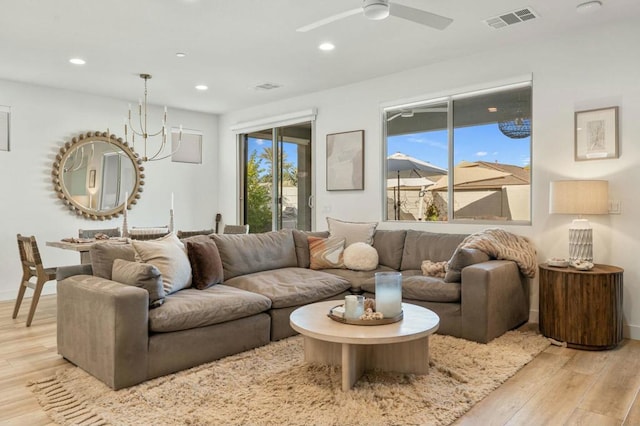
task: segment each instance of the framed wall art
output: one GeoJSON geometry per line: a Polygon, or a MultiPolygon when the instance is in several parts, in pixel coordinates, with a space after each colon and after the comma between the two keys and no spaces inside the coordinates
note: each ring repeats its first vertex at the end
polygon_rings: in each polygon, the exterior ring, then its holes
{"type": "Polygon", "coordinates": [[[582,111],[575,112],[575,160],[579,161],[600,159],[619,158],[618,113],[618,106],[582,111]]]}
{"type": "Polygon", "coordinates": [[[328,133],[326,141],[326,156],[327,190],[331,191],[348,190],[364,190],[364,130],[346,132],[330,134],[328,133]]]}

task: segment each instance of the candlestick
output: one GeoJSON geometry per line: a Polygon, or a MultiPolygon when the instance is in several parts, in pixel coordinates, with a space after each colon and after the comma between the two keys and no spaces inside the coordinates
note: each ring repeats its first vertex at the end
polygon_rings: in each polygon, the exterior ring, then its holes
{"type": "Polygon", "coordinates": [[[174,208],[174,194],[172,191],[171,196],[171,207],[170,207],[172,211],[174,208]]]}

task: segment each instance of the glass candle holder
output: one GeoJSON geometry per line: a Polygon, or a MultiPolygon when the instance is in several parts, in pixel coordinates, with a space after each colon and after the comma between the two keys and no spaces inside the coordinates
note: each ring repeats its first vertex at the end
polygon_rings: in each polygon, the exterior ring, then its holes
{"type": "Polygon", "coordinates": [[[375,292],[376,312],[381,312],[385,318],[392,318],[398,315],[402,312],[402,274],[399,272],[379,272],[375,274],[375,292]]]}
{"type": "Polygon", "coordinates": [[[346,295],[345,298],[345,319],[359,319],[364,313],[364,296],[358,295],[346,295]]]}

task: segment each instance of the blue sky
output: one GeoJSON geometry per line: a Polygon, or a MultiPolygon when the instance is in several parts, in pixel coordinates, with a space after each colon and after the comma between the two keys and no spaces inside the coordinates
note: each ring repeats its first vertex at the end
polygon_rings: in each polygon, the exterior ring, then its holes
{"type": "MultiPolygon", "coordinates": [[[[454,130],[454,164],[464,161],[484,161],[525,166],[530,163],[530,137],[521,139],[512,139],[502,135],[496,123],[483,125],[458,128],[454,130]]],[[[388,137],[388,155],[399,152],[433,164],[443,168],[448,168],[448,135],[446,130],[388,137]]]]}

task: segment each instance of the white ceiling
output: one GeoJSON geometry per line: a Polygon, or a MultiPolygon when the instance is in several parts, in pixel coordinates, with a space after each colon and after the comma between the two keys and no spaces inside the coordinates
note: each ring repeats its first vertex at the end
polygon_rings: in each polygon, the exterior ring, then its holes
{"type": "Polygon", "coordinates": [[[577,14],[575,6],[585,0],[395,0],[403,4],[453,18],[454,22],[442,32],[394,17],[381,21],[369,21],[358,14],[307,33],[296,32],[296,28],[334,14],[361,6],[361,0],[0,0],[0,78],[120,98],[135,102],[143,94],[143,82],[137,74],[149,73],[154,76],[149,82],[150,103],[212,113],[221,113],[346,84],[497,47],[514,48],[531,38],[542,39],[640,17],[640,0],[602,0],[604,6],[592,14],[577,14]],[[485,25],[484,19],[529,6],[540,18],[497,30],[485,25]],[[268,91],[255,90],[253,86],[266,82],[281,84],[281,88],[268,91]],[[322,52],[316,48],[322,41],[331,41],[337,46],[333,52],[322,52]],[[83,66],[73,66],[67,61],[72,57],[82,57],[88,62],[83,66]],[[210,90],[201,93],[193,88],[197,84],[207,84],[210,90]],[[187,52],[186,58],[176,58],[176,52],[187,52]]]}

